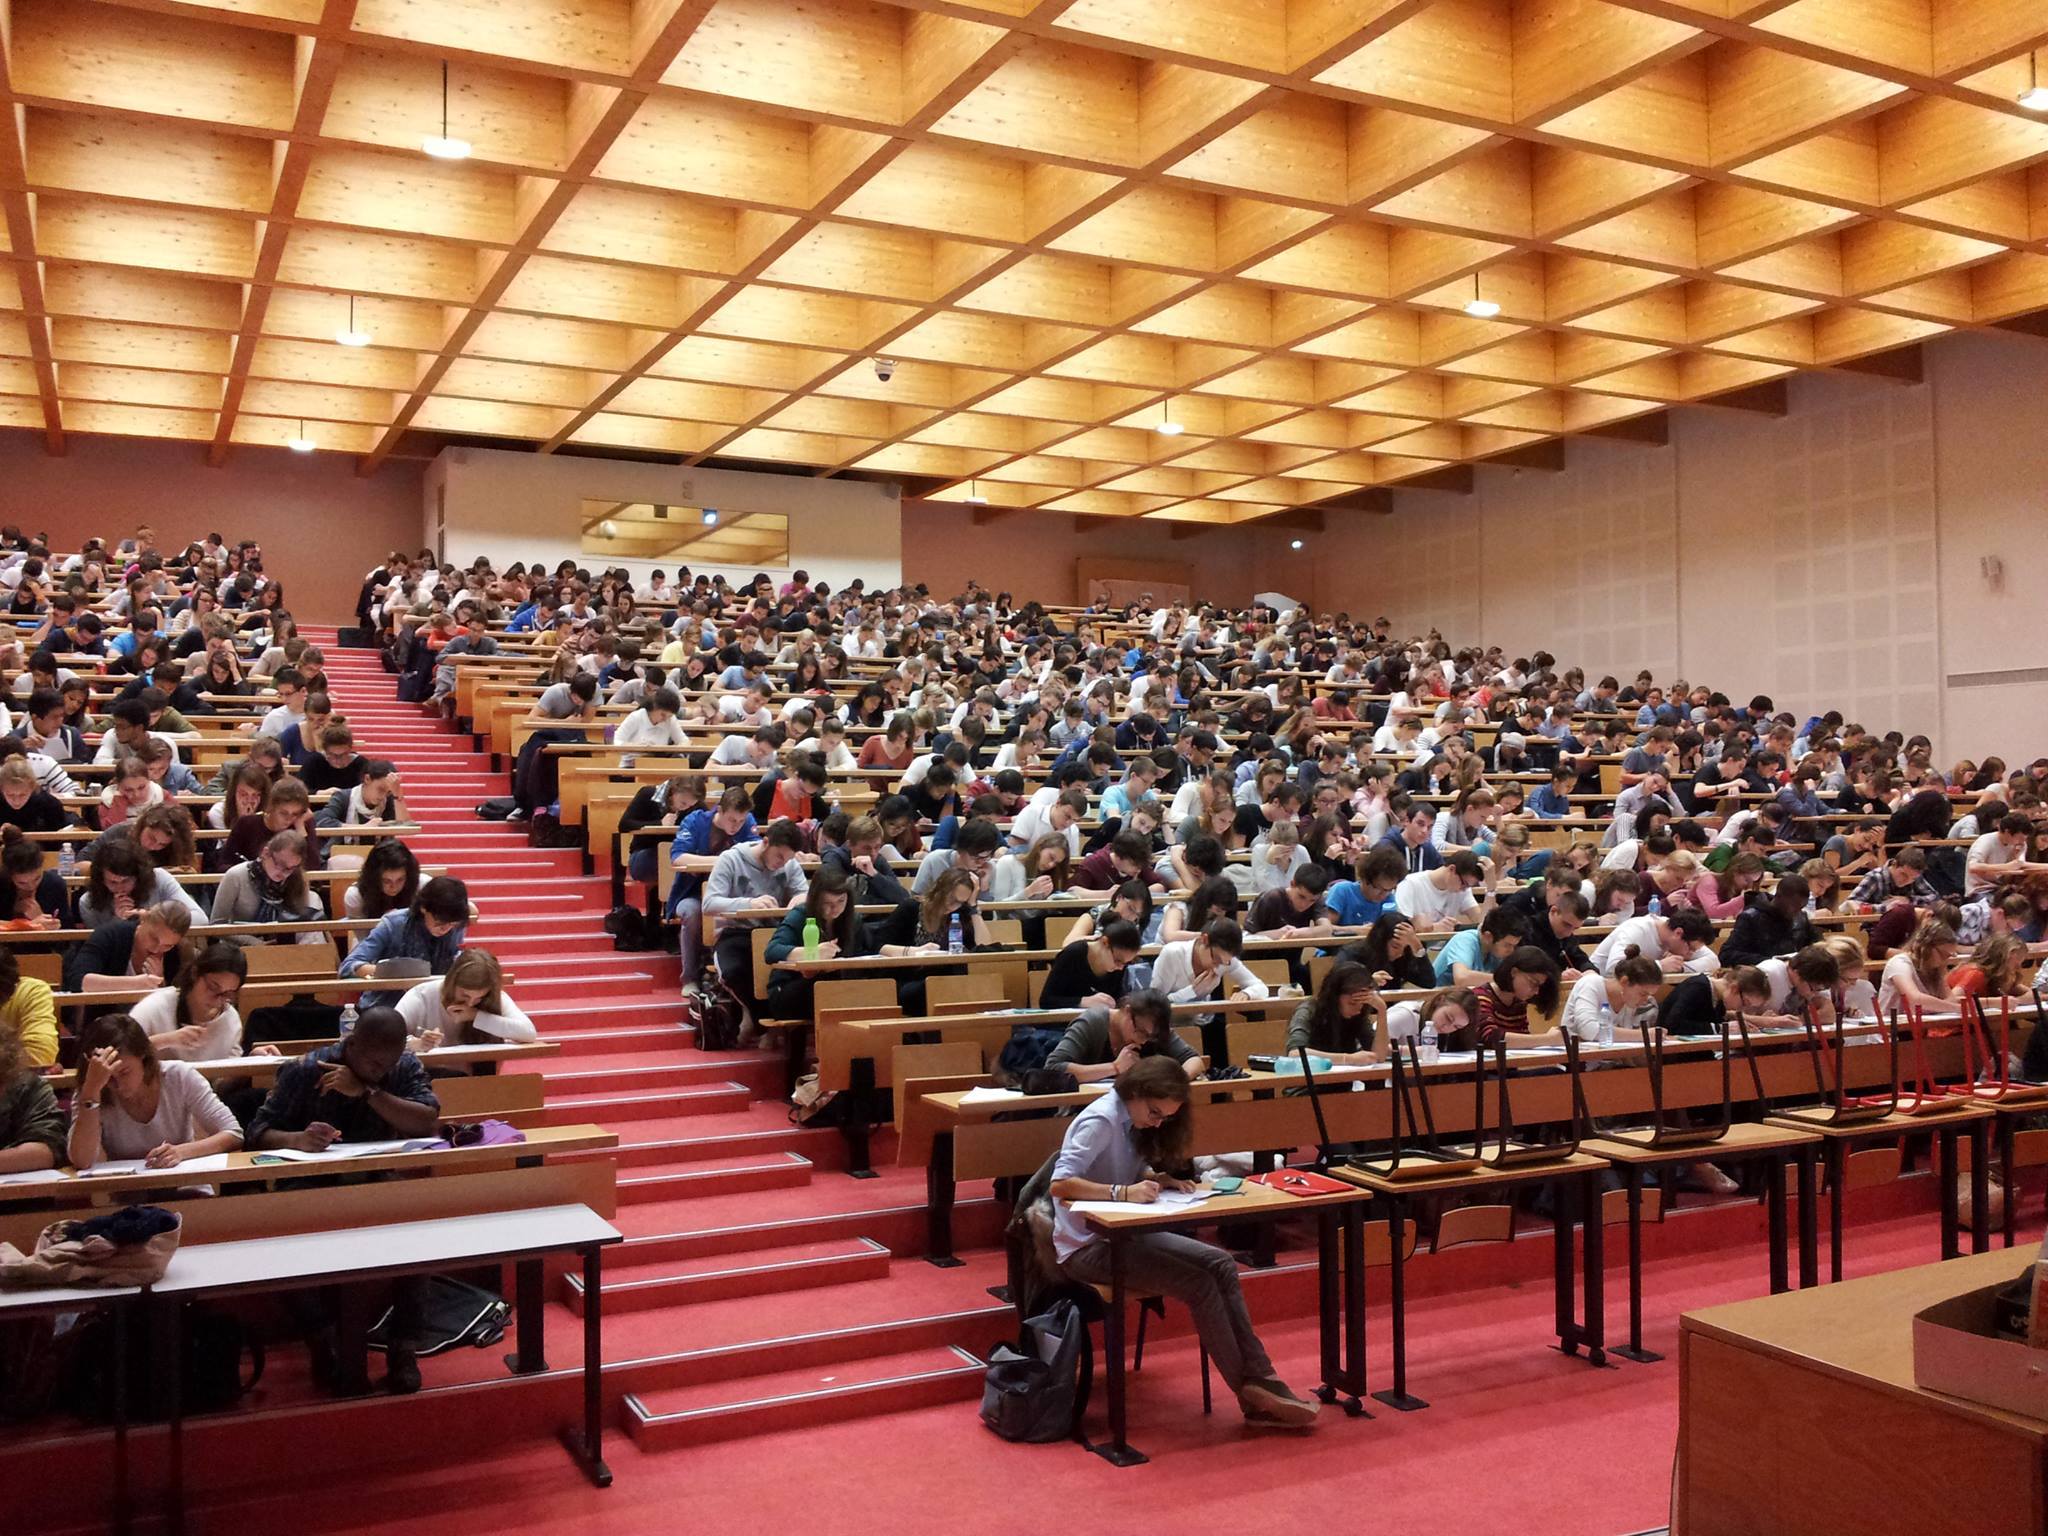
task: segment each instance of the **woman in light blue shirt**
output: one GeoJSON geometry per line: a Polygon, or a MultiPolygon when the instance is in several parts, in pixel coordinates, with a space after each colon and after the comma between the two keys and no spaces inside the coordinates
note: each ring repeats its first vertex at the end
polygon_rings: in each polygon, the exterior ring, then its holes
{"type": "MultiPolygon", "coordinates": [[[[1162,1190],[1186,1191],[1196,1187],[1168,1170],[1187,1167],[1191,1130],[1187,1078],[1179,1065],[1163,1055],[1141,1058],[1117,1076],[1112,1087],[1071,1122],[1055,1162],[1050,1189],[1055,1209],[1054,1248],[1062,1273],[1091,1286],[1111,1282],[1109,1246],[1072,1207],[1076,1201],[1154,1202],[1162,1190]]],[[[1119,1241],[1124,1283],[1138,1294],[1160,1294],[1186,1304],[1208,1353],[1252,1426],[1306,1429],[1314,1423],[1318,1405],[1296,1395],[1274,1375],[1272,1364],[1251,1323],[1238,1278],[1237,1262],[1229,1252],[1176,1231],[1150,1230],[1130,1233],[1119,1241]]]]}

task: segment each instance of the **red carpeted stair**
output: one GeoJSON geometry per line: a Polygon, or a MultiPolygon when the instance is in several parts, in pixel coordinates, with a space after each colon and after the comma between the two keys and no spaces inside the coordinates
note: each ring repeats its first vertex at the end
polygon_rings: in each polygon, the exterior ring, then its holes
{"type": "MultiPolygon", "coordinates": [[[[913,1257],[922,1247],[922,1178],[890,1167],[877,1180],[849,1180],[839,1134],[792,1125],[781,1099],[781,1063],[768,1053],[700,1053],[680,1002],[678,963],[672,954],[617,953],[602,926],[611,900],[608,880],[584,876],[580,851],[533,848],[524,825],[480,821],[475,806],[510,787],[468,737],[430,711],[395,702],[394,681],[370,651],[329,649],[331,687],[365,755],[387,757],[400,767],[407,803],[424,832],[412,843],[423,864],[463,878],[482,914],[469,938],[496,953],[516,979],[514,993],[545,1036],[563,1048],[538,1068],[547,1080],[543,1124],[598,1123],[618,1132],[619,1217],[629,1242],[607,1258],[605,1291],[608,1386],[621,1402],[619,1423],[650,1449],[970,1397],[978,1393],[978,1364],[959,1347],[982,1348],[1005,1330],[1005,1315],[985,1289],[1001,1277],[988,1263],[942,1272],[913,1257]],[[827,1366],[831,1380],[811,1380],[802,1373],[827,1366]]],[[[995,1211],[986,1199],[962,1206],[962,1242],[992,1242],[995,1211]]],[[[581,1310],[580,1280],[564,1276],[553,1305],[566,1321],[581,1310]]]]}

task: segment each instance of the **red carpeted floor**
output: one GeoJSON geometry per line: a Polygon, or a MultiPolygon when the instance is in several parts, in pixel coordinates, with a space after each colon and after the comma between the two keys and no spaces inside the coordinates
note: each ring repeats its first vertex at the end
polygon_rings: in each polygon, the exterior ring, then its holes
{"type": "MultiPolygon", "coordinates": [[[[956,1233],[965,1266],[943,1271],[922,1263],[924,1181],[878,1142],[878,1179],[850,1180],[837,1134],[792,1127],[780,1102],[779,1063],[755,1053],[699,1053],[681,1009],[673,956],[615,953],[602,928],[610,884],[584,874],[578,852],[533,849],[521,829],[478,821],[475,803],[507,786],[469,739],[416,707],[398,705],[372,653],[330,649],[330,675],[364,752],[400,763],[425,862],[465,877],[483,913],[471,936],[504,958],[522,1003],[563,1050],[543,1063],[550,1123],[594,1121],[619,1131],[620,1226],[632,1241],[607,1264],[605,1353],[611,1490],[591,1490],[551,1441],[526,1438],[500,1452],[437,1451],[433,1435],[363,1445],[359,1471],[310,1495],[286,1469],[233,1468],[237,1492],[205,1496],[208,1528],[334,1532],[668,1532],[678,1529],[1039,1532],[1065,1521],[1155,1530],[1186,1524],[1285,1531],[1347,1518],[1438,1536],[1516,1528],[1558,1536],[1615,1536],[1664,1524],[1676,1408],[1676,1361],[1595,1371],[1549,1348],[1548,1237],[1421,1258],[1411,1269],[1411,1385],[1432,1407],[1354,1421],[1330,1412],[1310,1437],[1248,1436],[1229,1403],[1205,1421],[1183,1314],[1154,1341],[1132,1395],[1131,1436],[1152,1464],[1120,1471],[1071,1447],[1008,1447],[978,1425],[976,1356],[1010,1330],[1010,1314],[987,1294],[1003,1276],[988,1185],[964,1186],[956,1233]]],[[[1649,1233],[1648,1345],[1671,1353],[1680,1310],[1763,1293],[1761,1213],[1738,1204],[1677,1214],[1649,1233]]],[[[1857,1196],[1848,1270],[1862,1274],[1933,1259],[1932,1195],[1923,1179],[1857,1196]]],[[[1310,1272],[1290,1250],[1277,1271],[1247,1275],[1247,1291],[1282,1372],[1306,1385],[1316,1349],[1310,1272]]],[[[496,1350],[424,1361],[429,1419],[473,1440],[481,1433],[465,1384],[502,1379],[496,1350]]],[[[549,1354],[559,1368],[578,1359],[576,1299],[564,1284],[549,1302],[549,1354]]],[[[306,1401],[311,1389],[287,1351],[250,1407],[275,1410],[306,1401]]],[[[1388,1384],[1383,1276],[1373,1276],[1370,1358],[1374,1387],[1388,1384]]],[[[1610,1246],[1609,1327],[1625,1324],[1618,1230],[1610,1246]]]]}

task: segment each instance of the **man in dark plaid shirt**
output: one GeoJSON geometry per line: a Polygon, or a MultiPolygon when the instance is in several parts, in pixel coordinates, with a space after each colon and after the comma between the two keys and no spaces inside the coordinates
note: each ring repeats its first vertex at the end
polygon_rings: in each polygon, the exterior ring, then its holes
{"type": "Polygon", "coordinates": [[[338,1141],[377,1141],[433,1136],[439,1119],[440,1104],[417,1057],[405,1049],[406,1025],[394,1007],[365,1009],[350,1036],[335,1045],[323,1047],[282,1068],[268,1097],[249,1122],[247,1143],[253,1151],[276,1147],[319,1152],[338,1141]]]}
{"type": "Polygon", "coordinates": [[[1923,908],[1940,899],[1940,893],[1926,877],[1926,854],[1920,849],[1909,845],[1892,850],[1884,865],[1864,876],[1854,889],[1851,900],[1860,906],[1873,910],[1883,909],[1904,901],[1915,908],[1923,908]]]}

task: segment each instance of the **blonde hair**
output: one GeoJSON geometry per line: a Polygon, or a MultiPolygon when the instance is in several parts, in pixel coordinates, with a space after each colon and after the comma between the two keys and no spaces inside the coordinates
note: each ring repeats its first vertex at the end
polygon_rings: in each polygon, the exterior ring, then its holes
{"type": "Polygon", "coordinates": [[[503,1011],[502,984],[502,969],[496,957],[488,951],[473,948],[461,950],[441,980],[440,999],[445,1004],[456,990],[481,990],[484,994],[477,1004],[479,1012],[499,1013],[503,1011]]]}

